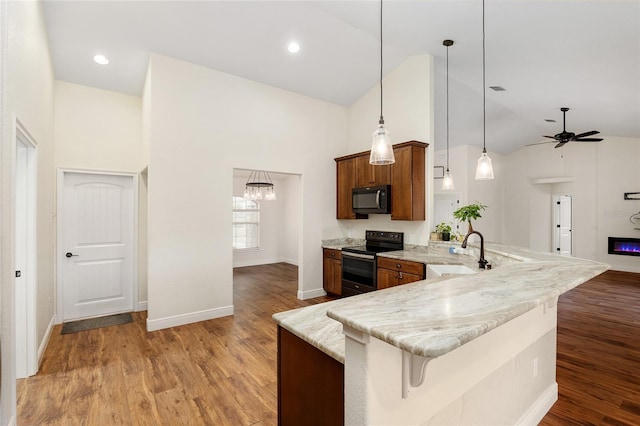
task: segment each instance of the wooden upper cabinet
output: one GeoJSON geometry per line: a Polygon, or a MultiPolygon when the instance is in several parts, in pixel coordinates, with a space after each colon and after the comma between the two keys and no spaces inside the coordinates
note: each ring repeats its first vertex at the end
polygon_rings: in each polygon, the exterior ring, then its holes
{"type": "Polygon", "coordinates": [[[426,185],[425,182],[425,154],[428,144],[415,141],[411,141],[405,143],[394,145],[394,149],[395,163],[391,165],[391,192],[392,202],[391,206],[392,210],[391,217],[392,220],[406,220],[410,221],[425,220],[426,215],[425,196],[426,185]]]}
{"type": "Polygon", "coordinates": [[[369,158],[370,152],[363,152],[336,158],[337,170],[337,219],[366,219],[369,215],[355,215],[352,210],[352,189],[356,187],[391,185],[391,220],[425,220],[426,215],[425,198],[425,155],[428,144],[416,141],[410,141],[394,145],[395,163],[391,165],[375,166],[369,164],[369,158]]]}
{"type": "Polygon", "coordinates": [[[386,185],[391,184],[391,169],[390,165],[376,166],[370,164],[369,159],[370,157],[368,153],[366,155],[362,155],[355,158],[356,182],[356,187],[366,187],[386,185]]]}
{"type": "Polygon", "coordinates": [[[356,217],[352,210],[352,190],[355,186],[355,158],[350,158],[348,159],[336,159],[337,167],[337,206],[337,219],[355,219],[356,217]]]}

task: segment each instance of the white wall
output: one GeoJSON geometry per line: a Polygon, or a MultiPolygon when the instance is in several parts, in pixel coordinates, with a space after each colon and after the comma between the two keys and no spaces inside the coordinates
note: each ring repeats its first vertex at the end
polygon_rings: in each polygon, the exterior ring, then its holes
{"type": "Polygon", "coordinates": [[[526,147],[507,156],[508,167],[505,191],[505,242],[529,247],[542,251],[551,251],[552,239],[552,195],[557,194],[572,195],[573,212],[572,231],[574,256],[609,263],[615,269],[640,272],[636,257],[613,255],[607,254],[607,236],[640,238],[640,233],[628,219],[631,215],[640,211],[640,201],[623,200],[624,192],[640,192],[640,140],[605,136],[603,142],[590,144],[570,143],[559,149],[554,149],[552,143],[526,147]],[[565,183],[532,185],[532,179],[546,177],[573,177],[575,181],[565,183]]]}
{"type": "MultiPolygon", "coordinates": [[[[361,220],[340,220],[340,226],[344,237],[364,238],[364,231],[368,229],[405,232],[405,242],[413,244],[424,244],[428,243],[432,208],[433,134],[433,79],[432,75],[433,58],[427,55],[411,57],[386,75],[383,80],[384,98],[383,111],[386,127],[391,133],[393,144],[413,140],[429,143],[426,156],[426,179],[427,221],[391,221],[390,215],[369,215],[369,219],[361,220]]],[[[371,146],[371,137],[378,124],[380,113],[380,90],[378,84],[349,108],[349,142],[340,155],[344,155],[369,150],[371,146]]]]}
{"type": "Polygon", "coordinates": [[[140,97],[59,81],[55,81],[55,124],[56,166],[83,169],[139,173],[147,163],[142,141],[142,102],[140,97]]]}
{"type": "Polygon", "coordinates": [[[54,312],[54,191],[53,100],[53,74],[42,10],[40,2],[0,2],[0,61],[2,65],[1,97],[3,102],[1,121],[2,155],[0,168],[1,218],[1,273],[2,369],[0,423],[8,424],[16,413],[15,338],[13,275],[14,271],[13,212],[12,192],[13,188],[12,174],[14,153],[13,116],[17,116],[37,143],[37,212],[36,223],[38,236],[37,247],[37,262],[36,329],[38,344],[42,342],[52,321],[54,312]]]}
{"type": "MultiPolygon", "coordinates": [[[[502,242],[504,229],[504,202],[503,198],[506,162],[504,156],[493,152],[489,152],[494,170],[494,180],[476,181],[475,176],[477,161],[481,154],[481,148],[468,145],[450,148],[449,159],[449,167],[454,180],[455,187],[454,192],[461,193],[460,206],[478,202],[486,205],[487,209],[481,212],[482,217],[473,222],[474,229],[482,233],[487,241],[502,242]]],[[[437,150],[435,154],[434,165],[446,167],[446,150],[437,150]]],[[[436,179],[434,183],[436,192],[441,192],[442,179],[436,179]]],[[[468,230],[468,226],[460,223],[458,231],[464,235],[468,230]]],[[[478,238],[474,236],[472,241],[478,238]]],[[[431,230],[435,230],[434,226],[431,230]]]]}
{"type": "MultiPolygon", "coordinates": [[[[260,206],[259,249],[233,250],[233,267],[237,267],[285,262],[297,265],[298,216],[298,206],[294,201],[299,201],[297,184],[299,180],[298,176],[269,173],[274,183],[276,194],[276,200],[265,200],[259,201],[260,206]],[[291,215],[287,209],[292,209],[291,215]]],[[[233,196],[243,197],[247,178],[243,176],[233,176],[233,196]]]]}
{"type": "Polygon", "coordinates": [[[153,329],[231,314],[233,309],[232,286],[231,205],[233,169],[265,169],[301,175],[301,243],[299,297],[305,298],[322,294],[322,264],[320,240],[341,235],[335,223],[335,158],[345,152],[347,129],[347,110],[341,107],[188,63],[154,54],[150,59],[149,81],[143,99],[149,115],[145,128],[149,135],[150,154],[148,199],[149,219],[148,226],[149,262],[148,290],[149,294],[148,327],[153,329]]]}

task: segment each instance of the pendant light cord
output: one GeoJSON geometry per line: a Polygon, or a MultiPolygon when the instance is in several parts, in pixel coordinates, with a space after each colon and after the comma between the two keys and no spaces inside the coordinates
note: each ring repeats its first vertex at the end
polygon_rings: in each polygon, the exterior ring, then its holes
{"type": "Polygon", "coordinates": [[[380,87],[380,115],[379,124],[384,124],[383,113],[383,86],[382,82],[383,74],[383,30],[382,32],[383,26],[383,0],[381,0],[380,3],[380,77],[379,81],[380,87]]]}
{"type": "Polygon", "coordinates": [[[449,47],[447,44],[446,49],[446,136],[447,158],[447,167],[446,169],[449,173],[449,47]]]}
{"type": "Polygon", "coordinates": [[[485,47],[485,0],[482,0],[482,44],[483,52],[482,56],[483,70],[482,76],[483,84],[483,152],[487,153],[486,152],[486,87],[485,89],[486,83],[486,67],[485,58],[486,54],[485,47]]]}

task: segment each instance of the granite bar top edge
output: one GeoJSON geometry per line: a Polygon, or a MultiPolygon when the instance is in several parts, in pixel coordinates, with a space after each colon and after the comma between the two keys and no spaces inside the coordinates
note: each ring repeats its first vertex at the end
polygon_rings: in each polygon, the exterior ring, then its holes
{"type": "Polygon", "coordinates": [[[356,330],[377,338],[401,349],[420,356],[431,357],[441,356],[548,301],[553,301],[563,293],[607,270],[609,266],[603,263],[573,259],[569,261],[563,259],[554,261],[537,260],[504,266],[486,273],[453,277],[441,281],[426,280],[360,296],[348,306],[343,306],[327,309],[328,316],[356,330]]]}

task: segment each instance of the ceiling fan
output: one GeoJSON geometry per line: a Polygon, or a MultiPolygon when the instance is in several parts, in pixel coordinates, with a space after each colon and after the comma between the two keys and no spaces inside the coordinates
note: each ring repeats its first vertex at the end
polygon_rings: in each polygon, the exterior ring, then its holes
{"type": "Polygon", "coordinates": [[[567,143],[572,141],[583,142],[599,142],[603,140],[602,138],[591,138],[587,137],[600,133],[594,130],[575,135],[575,133],[566,131],[566,113],[570,109],[566,107],[562,107],[561,110],[563,113],[563,131],[553,136],[543,136],[547,138],[554,139],[559,142],[555,145],[555,149],[563,146],[567,143]]]}

